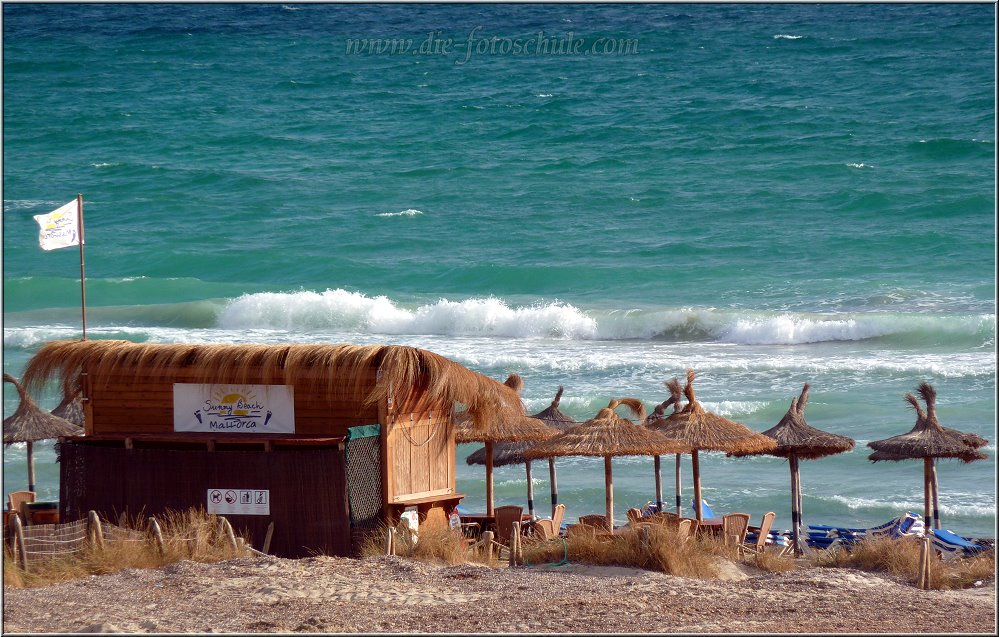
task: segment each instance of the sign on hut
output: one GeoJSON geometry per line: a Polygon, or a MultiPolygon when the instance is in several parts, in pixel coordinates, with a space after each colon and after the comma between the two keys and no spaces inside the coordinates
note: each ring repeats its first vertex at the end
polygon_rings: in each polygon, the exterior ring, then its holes
{"type": "Polygon", "coordinates": [[[415,507],[422,513],[439,506],[448,514],[463,496],[456,492],[454,412],[458,404],[482,428],[509,414],[524,415],[521,400],[509,387],[431,352],[406,346],[145,344],[90,340],[49,342],[28,362],[23,377],[26,385],[39,388],[51,378],[80,379],[85,435],[65,437],[58,447],[60,466],[60,518],[65,521],[80,519],[91,509],[114,520],[120,513],[148,515],[199,506],[210,512],[227,512],[235,529],[245,531],[259,547],[270,522],[275,522],[271,552],[292,558],[319,552],[334,555],[350,555],[362,533],[385,520],[394,522],[407,507],[415,507]]]}

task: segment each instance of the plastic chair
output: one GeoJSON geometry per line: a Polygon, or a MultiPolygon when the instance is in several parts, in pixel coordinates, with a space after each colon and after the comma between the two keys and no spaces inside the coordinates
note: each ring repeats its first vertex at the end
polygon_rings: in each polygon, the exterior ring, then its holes
{"type": "Polygon", "coordinates": [[[627,510],[627,517],[629,521],[629,524],[633,526],[642,521],[642,513],[640,509],[636,508],[632,508],[627,510]]]}
{"type": "Polygon", "coordinates": [[[552,519],[544,518],[536,520],[531,526],[536,539],[543,541],[554,539],[560,535],[562,522],[566,508],[564,504],[557,504],[552,519]]]}
{"type": "Polygon", "coordinates": [[[749,513],[737,513],[726,514],[723,518],[723,535],[725,544],[735,546],[740,553],[744,544],[748,528],[750,517],[749,513]]]}
{"type": "Polygon", "coordinates": [[[36,494],[34,491],[22,490],[20,491],[13,491],[8,494],[8,510],[15,512],[21,519],[21,523],[26,525],[28,520],[27,512],[25,510],[24,504],[36,502],[36,494]]]}
{"type": "Polygon", "coordinates": [[[591,527],[604,531],[611,531],[610,526],[606,516],[598,514],[592,514],[580,516],[578,521],[580,525],[591,527]]]}
{"type": "Polygon", "coordinates": [[[522,521],[523,514],[523,506],[513,505],[507,505],[494,508],[494,512],[496,523],[496,530],[495,541],[505,547],[509,547],[511,543],[513,532],[513,523],[522,521]]]}

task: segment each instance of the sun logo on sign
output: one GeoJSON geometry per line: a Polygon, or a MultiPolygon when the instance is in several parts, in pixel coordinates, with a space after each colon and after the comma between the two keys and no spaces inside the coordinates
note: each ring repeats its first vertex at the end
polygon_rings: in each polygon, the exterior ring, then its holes
{"type": "Polygon", "coordinates": [[[212,397],[214,405],[218,407],[219,411],[218,415],[244,417],[254,415],[260,411],[254,409],[257,403],[257,394],[245,387],[220,386],[215,388],[212,397]]]}

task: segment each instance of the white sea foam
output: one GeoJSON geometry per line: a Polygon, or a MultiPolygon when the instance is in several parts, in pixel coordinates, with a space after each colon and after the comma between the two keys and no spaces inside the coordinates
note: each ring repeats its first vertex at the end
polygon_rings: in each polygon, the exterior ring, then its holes
{"type": "Polygon", "coordinates": [[[868,168],[873,168],[873,166],[869,165],[866,164],[861,162],[862,163],[847,163],[846,166],[853,168],[859,169],[868,168]]]}
{"type": "Polygon", "coordinates": [[[805,36],[798,35],[782,34],[778,34],[773,36],[775,40],[776,39],[796,40],[804,38],[805,36]]]}
{"type": "Polygon", "coordinates": [[[397,212],[385,213],[379,213],[374,216],[381,217],[411,217],[420,216],[424,214],[422,211],[415,209],[408,209],[401,211],[397,212]]]}

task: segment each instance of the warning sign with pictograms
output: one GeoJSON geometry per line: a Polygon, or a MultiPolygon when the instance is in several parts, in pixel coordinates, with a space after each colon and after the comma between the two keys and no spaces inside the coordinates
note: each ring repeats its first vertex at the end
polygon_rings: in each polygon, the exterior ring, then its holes
{"type": "Polygon", "coordinates": [[[269,502],[269,490],[224,488],[210,488],[207,492],[207,512],[217,514],[260,515],[270,515],[269,502]]]}

